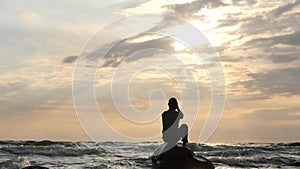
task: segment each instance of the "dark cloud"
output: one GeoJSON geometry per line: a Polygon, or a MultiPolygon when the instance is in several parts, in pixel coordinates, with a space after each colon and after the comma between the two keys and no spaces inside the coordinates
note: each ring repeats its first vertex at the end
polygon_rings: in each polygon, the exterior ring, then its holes
{"type": "MultiPolygon", "coordinates": [[[[105,57],[104,61],[101,66],[108,67],[115,67],[124,60],[122,59],[125,58],[134,52],[145,49],[153,48],[162,49],[172,52],[175,52],[174,46],[171,44],[174,43],[174,40],[168,37],[164,37],[143,42],[135,43],[128,42],[132,39],[144,36],[144,33],[130,39],[124,39],[119,42],[115,42],[103,46],[95,52],[91,53],[88,57],[89,59],[93,60],[100,57],[105,57]],[[111,46],[111,44],[114,44],[112,50],[111,48],[107,54],[102,53],[107,49],[107,46],[111,46]]],[[[145,32],[161,32],[170,28],[174,26],[182,24],[186,24],[186,21],[177,18],[176,16],[189,19],[196,13],[203,8],[213,8],[227,5],[219,0],[213,1],[197,0],[189,3],[177,4],[162,6],[169,9],[168,14],[174,14],[172,15],[167,15],[163,16],[162,20],[155,26],[145,32]]],[[[147,52],[149,53],[143,52],[145,53],[130,59],[127,61],[131,61],[155,55],[155,53],[147,52]]],[[[211,53],[216,51],[212,48],[210,49],[206,47],[204,49],[203,46],[198,46],[199,50],[203,51],[203,53],[211,53]]],[[[196,16],[196,19],[201,19],[201,16],[196,16]]]]}
{"type": "Polygon", "coordinates": [[[284,21],[280,21],[271,15],[265,14],[259,14],[261,15],[256,15],[248,17],[249,18],[237,19],[236,18],[235,23],[240,23],[241,25],[237,31],[236,33],[241,33],[241,34],[249,36],[250,35],[262,34],[271,33],[277,33],[281,31],[285,28],[290,26],[291,25],[286,25],[286,22],[284,21]]]}
{"type": "Polygon", "coordinates": [[[273,63],[289,63],[294,61],[298,59],[300,55],[300,53],[295,53],[289,54],[291,53],[288,53],[284,54],[273,54],[268,57],[273,63]]]}
{"type": "Polygon", "coordinates": [[[298,46],[300,45],[300,31],[298,32],[297,32],[285,35],[278,36],[274,36],[269,38],[261,38],[253,39],[244,43],[243,45],[246,46],[251,46],[264,47],[268,47],[279,44],[283,44],[287,45],[298,46]]]}
{"type": "Polygon", "coordinates": [[[152,32],[157,32],[165,29],[170,28],[177,25],[183,24],[187,23],[186,22],[180,19],[175,16],[171,15],[165,15],[161,21],[155,26],[149,30],[147,31],[152,32]]]}
{"type": "Polygon", "coordinates": [[[166,6],[164,6],[170,10],[170,14],[171,13],[184,18],[190,17],[194,14],[201,10],[203,8],[213,8],[226,5],[221,1],[219,0],[208,1],[206,0],[197,0],[189,3],[179,4],[175,4],[166,6]]]}
{"type": "Polygon", "coordinates": [[[63,59],[63,63],[72,63],[79,57],[77,56],[69,56],[63,59]]]}
{"type": "Polygon", "coordinates": [[[271,96],[272,95],[283,95],[287,96],[300,95],[300,87],[299,89],[300,83],[300,67],[295,67],[297,68],[293,68],[275,69],[267,72],[259,73],[254,73],[247,75],[253,79],[243,82],[240,83],[249,90],[254,92],[255,91],[261,91],[261,95],[271,96]]]}
{"type": "Polygon", "coordinates": [[[221,22],[220,25],[225,24],[233,24],[233,25],[238,23],[242,25],[239,28],[236,32],[241,34],[246,35],[269,34],[277,34],[281,32],[287,32],[287,30],[291,31],[298,32],[300,31],[299,27],[299,23],[300,17],[300,13],[294,12],[296,13],[288,13],[281,17],[278,17],[274,16],[273,11],[270,12],[266,12],[251,16],[250,17],[242,18],[241,19],[239,15],[232,16],[221,22]],[[231,19],[230,23],[227,23],[229,18],[230,19],[231,19]]]}
{"type": "Polygon", "coordinates": [[[300,46],[292,46],[284,45],[286,46],[280,45],[282,46],[273,46],[268,48],[264,46],[266,48],[263,48],[264,52],[268,53],[266,54],[268,55],[273,54],[271,53],[286,55],[294,55],[298,54],[300,50],[300,46]]]}
{"type": "Polygon", "coordinates": [[[241,23],[241,18],[239,17],[239,13],[235,14],[227,14],[224,19],[219,20],[218,23],[217,27],[220,28],[229,26],[233,26],[241,23]]]}
{"type": "Polygon", "coordinates": [[[174,41],[171,37],[163,37],[146,41],[142,42],[132,42],[132,40],[146,36],[148,34],[141,34],[131,38],[125,39],[121,41],[116,44],[109,50],[107,54],[102,53],[104,52],[105,46],[101,48],[97,51],[92,53],[89,57],[91,59],[95,59],[100,57],[104,57],[103,61],[100,66],[103,67],[115,67],[119,65],[123,60],[132,54],[139,51],[147,49],[154,49],[135,55],[135,57],[132,57],[125,61],[135,61],[143,58],[152,57],[161,51],[159,49],[168,51],[172,53],[175,52],[174,46],[171,44],[175,42],[174,41]]]}
{"type": "MultiPolygon", "coordinates": [[[[222,28],[227,27],[240,25],[237,29],[233,29],[227,32],[228,35],[240,35],[240,38],[234,39],[229,42],[223,44],[216,49],[221,52],[225,51],[228,49],[233,50],[235,47],[239,50],[256,49],[265,53],[254,56],[257,58],[270,60],[274,63],[288,63],[296,60],[298,57],[294,56],[299,53],[300,39],[300,26],[299,28],[300,12],[290,12],[280,16],[281,17],[276,17],[273,13],[279,14],[279,11],[283,12],[283,6],[284,6],[285,11],[288,11],[287,7],[291,6],[295,7],[298,3],[298,2],[288,4],[276,8],[272,10],[265,10],[260,12],[256,15],[246,16],[242,13],[230,14],[226,14],[226,17],[223,19],[218,21],[217,29],[222,30],[222,28]],[[244,39],[249,40],[238,46],[231,46],[239,42],[244,39]],[[273,53],[274,57],[271,57],[273,53]],[[286,57],[279,57],[284,56],[286,57]]],[[[241,5],[245,3],[242,1],[241,5]]]]}
{"type": "Polygon", "coordinates": [[[300,4],[300,0],[296,0],[295,2],[286,4],[282,6],[281,6],[276,9],[272,11],[272,14],[276,17],[285,13],[286,12],[287,12],[291,10],[300,4]]]}
{"type": "Polygon", "coordinates": [[[221,56],[220,60],[223,62],[232,62],[230,63],[235,62],[240,62],[245,60],[246,59],[241,56],[232,56],[224,55],[222,56],[221,56]]]}
{"type": "Polygon", "coordinates": [[[252,5],[257,3],[257,0],[232,0],[233,5],[252,5]]]}
{"type": "Polygon", "coordinates": [[[256,110],[252,112],[244,114],[243,113],[240,117],[243,119],[250,120],[258,120],[267,122],[270,121],[278,121],[291,120],[300,119],[300,113],[299,115],[300,110],[299,106],[298,108],[294,108],[278,109],[264,109],[256,110]]]}

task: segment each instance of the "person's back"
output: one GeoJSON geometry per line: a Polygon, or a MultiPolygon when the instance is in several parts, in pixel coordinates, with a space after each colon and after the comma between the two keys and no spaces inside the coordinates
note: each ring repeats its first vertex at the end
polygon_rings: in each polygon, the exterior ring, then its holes
{"type": "Polygon", "coordinates": [[[184,147],[188,141],[187,138],[188,129],[187,125],[184,124],[179,127],[179,120],[183,118],[183,114],[180,110],[178,106],[177,100],[174,98],[170,98],[169,100],[168,107],[169,105],[169,110],[164,112],[162,115],[163,131],[163,139],[165,142],[175,144],[182,138],[183,144],[184,147]]]}
{"type": "Polygon", "coordinates": [[[164,132],[168,129],[173,125],[174,125],[174,127],[178,128],[179,124],[179,120],[176,121],[176,120],[178,117],[179,113],[177,111],[173,110],[167,110],[169,111],[165,111],[162,115],[163,125],[163,132],[164,132]]]}

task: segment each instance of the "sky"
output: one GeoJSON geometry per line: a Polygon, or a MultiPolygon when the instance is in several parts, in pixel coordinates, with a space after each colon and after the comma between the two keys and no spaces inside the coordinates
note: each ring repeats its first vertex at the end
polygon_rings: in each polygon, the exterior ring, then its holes
{"type": "Polygon", "coordinates": [[[161,113],[168,109],[167,102],[169,97],[176,97],[184,116],[182,122],[188,124],[190,133],[189,137],[192,142],[226,143],[245,142],[291,142],[300,140],[300,26],[300,0],[279,1],[259,0],[144,0],[140,1],[124,0],[109,1],[105,0],[72,1],[64,0],[42,1],[36,0],[28,1],[22,0],[18,1],[2,0],[0,9],[0,140],[56,140],[79,141],[88,140],[105,141],[109,140],[126,141],[161,141],[161,113]]]}

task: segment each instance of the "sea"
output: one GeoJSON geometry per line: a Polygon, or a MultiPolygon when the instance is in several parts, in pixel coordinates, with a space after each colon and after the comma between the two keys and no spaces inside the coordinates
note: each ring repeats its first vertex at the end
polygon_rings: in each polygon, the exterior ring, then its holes
{"type": "MultiPolygon", "coordinates": [[[[152,169],[154,165],[149,157],[151,156],[154,151],[161,143],[159,142],[75,142],[62,142],[43,140],[45,141],[0,141],[0,169],[17,169],[29,166],[41,166],[56,169],[105,169],[136,169],[141,168],[152,169]]],[[[203,144],[189,143],[187,146],[193,150],[196,156],[202,156],[212,161],[216,168],[274,168],[300,168],[300,142],[292,143],[251,143],[229,144],[203,144]]]]}

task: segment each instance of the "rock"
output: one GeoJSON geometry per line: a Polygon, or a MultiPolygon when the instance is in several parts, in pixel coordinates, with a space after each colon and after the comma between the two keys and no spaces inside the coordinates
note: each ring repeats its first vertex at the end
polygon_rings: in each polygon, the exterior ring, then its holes
{"type": "Polygon", "coordinates": [[[211,161],[203,157],[198,158],[194,155],[193,151],[188,148],[177,146],[175,146],[169,150],[157,156],[153,156],[151,157],[152,161],[153,162],[155,167],[161,169],[166,169],[170,168],[171,169],[175,168],[190,169],[214,169],[214,166],[211,161]]]}
{"type": "Polygon", "coordinates": [[[39,166],[30,166],[22,168],[23,169],[48,169],[50,168],[39,166]]]}

